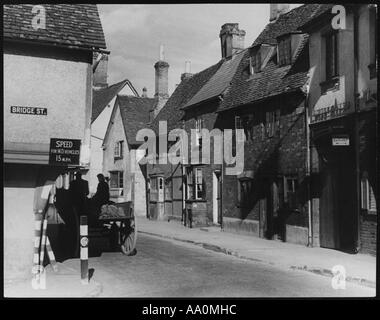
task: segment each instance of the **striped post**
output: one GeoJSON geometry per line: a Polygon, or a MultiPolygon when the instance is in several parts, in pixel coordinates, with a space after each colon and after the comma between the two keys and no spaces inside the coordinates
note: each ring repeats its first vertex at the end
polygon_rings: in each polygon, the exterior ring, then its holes
{"type": "Polygon", "coordinates": [[[81,283],[84,284],[88,284],[88,241],[89,243],[88,236],[87,216],[80,216],[80,251],[81,273],[81,283]]]}
{"type": "Polygon", "coordinates": [[[54,253],[51,247],[50,242],[48,237],[46,237],[46,247],[47,251],[51,266],[56,273],[58,271],[58,267],[56,262],[54,253]]]}
{"type": "Polygon", "coordinates": [[[40,263],[39,263],[42,268],[41,269],[43,268],[44,258],[45,249],[46,243],[46,239],[47,219],[46,215],[45,215],[43,220],[42,231],[41,247],[40,252],[40,263]]]}
{"type": "MultiPolygon", "coordinates": [[[[42,218],[41,213],[41,209],[39,212],[35,214],[35,232],[34,243],[34,247],[33,264],[35,268],[39,265],[39,251],[41,236],[41,227],[42,221],[41,223],[42,218]]],[[[37,269],[33,269],[36,270],[38,270],[37,269]]]]}

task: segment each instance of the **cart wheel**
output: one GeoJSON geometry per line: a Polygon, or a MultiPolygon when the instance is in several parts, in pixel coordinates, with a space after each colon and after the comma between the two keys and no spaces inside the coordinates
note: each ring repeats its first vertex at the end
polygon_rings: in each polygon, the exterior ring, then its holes
{"type": "Polygon", "coordinates": [[[137,237],[137,233],[135,220],[136,219],[132,218],[129,221],[129,226],[124,224],[120,229],[121,245],[121,251],[126,255],[134,255],[136,249],[135,249],[137,237]]]}

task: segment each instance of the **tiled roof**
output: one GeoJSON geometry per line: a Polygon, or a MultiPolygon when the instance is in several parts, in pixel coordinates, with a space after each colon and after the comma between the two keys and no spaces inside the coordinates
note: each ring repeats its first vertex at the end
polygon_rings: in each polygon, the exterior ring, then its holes
{"type": "MultiPolygon", "coordinates": [[[[218,111],[223,111],[246,104],[255,102],[284,93],[300,89],[306,83],[308,70],[306,62],[308,58],[307,56],[308,34],[303,34],[294,57],[293,63],[290,65],[279,67],[273,56],[260,72],[250,77],[249,70],[249,50],[245,50],[239,66],[232,80],[231,85],[220,106],[218,111]]],[[[264,44],[277,45],[277,37],[297,31],[299,27],[314,17],[316,13],[320,13],[324,5],[316,4],[308,4],[296,8],[285,14],[280,16],[276,21],[269,23],[254,42],[253,46],[264,44]]]]}
{"type": "Polygon", "coordinates": [[[40,28],[36,30],[32,27],[32,20],[38,14],[32,12],[34,5],[30,4],[8,4],[3,6],[3,39],[26,40],[51,44],[77,47],[88,48],[106,48],[106,45],[103,31],[96,4],[44,4],[46,19],[46,25],[45,29],[40,28]]]}
{"type": "Polygon", "coordinates": [[[149,122],[149,111],[155,102],[154,98],[135,97],[129,96],[118,96],[117,100],[119,106],[125,132],[129,145],[141,144],[142,142],[136,141],[136,135],[139,130],[147,127],[147,123],[149,122]]]}
{"type": "Polygon", "coordinates": [[[295,8],[287,13],[282,15],[275,21],[267,24],[265,28],[256,39],[253,44],[254,45],[266,43],[265,44],[277,45],[276,38],[281,35],[293,32],[298,30],[298,28],[314,17],[315,14],[319,12],[324,5],[318,4],[307,4],[295,8]]]}
{"type": "Polygon", "coordinates": [[[124,87],[128,82],[128,80],[124,80],[119,82],[108,87],[99,89],[93,90],[92,115],[91,119],[91,123],[95,121],[96,119],[104,109],[111,101],[124,87]]]}
{"type": "Polygon", "coordinates": [[[151,128],[157,132],[158,128],[159,121],[167,121],[168,131],[179,126],[179,121],[183,118],[184,112],[181,108],[203,87],[216,72],[219,68],[222,62],[222,60],[216,64],[194,75],[190,78],[185,79],[180,83],[171,96],[165,105],[160,111],[154,120],[151,124],[151,128]]]}
{"type": "Polygon", "coordinates": [[[244,52],[233,55],[230,59],[223,61],[223,62],[217,71],[201,89],[183,106],[184,109],[198,104],[202,102],[216,97],[222,94],[230,84],[231,80],[234,75],[243,55],[244,52]]]}

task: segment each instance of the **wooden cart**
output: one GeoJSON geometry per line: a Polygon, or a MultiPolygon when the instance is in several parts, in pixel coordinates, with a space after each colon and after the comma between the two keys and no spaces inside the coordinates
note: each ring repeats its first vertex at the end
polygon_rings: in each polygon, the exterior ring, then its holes
{"type": "Polygon", "coordinates": [[[117,217],[100,215],[99,218],[99,222],[102,226],[103,230],[103,234],[109,237],[110,243],[112,248],[119,248],[123,254],[128,255],[134,255],[136,252],[137,231],[136,226],[136,221],[133,208],[132,202],[124,202],[122,203],[116,203],[112,204],[112,205],[122,209],[124,213],[124,216],[117,217]]]}

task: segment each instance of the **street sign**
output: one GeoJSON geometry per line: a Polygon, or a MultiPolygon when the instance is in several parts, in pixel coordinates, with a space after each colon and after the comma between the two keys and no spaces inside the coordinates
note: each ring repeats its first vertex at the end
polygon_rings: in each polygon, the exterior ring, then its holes
{"type": "Polygon", "coordinates": [[[80,152],[81,140],[70,139],[51,138],[50,142],[49,159],[49,165],[61,165],[65,166],[70,165],[79,165],[80,157],[80,152]]]}
{"type": "Polygon", "coordinates": [[[18,106],[11,106],[10,108],[10,112],[16,114],[39,115],[47,115],[47,108],[37,107],[18,106]]]}
{"type": "Polygon", "coordinates": [[[332,145],[335,146],[349,146],[350,144],[350,140],[348,135],[342,135],[340,136],[333,136],[332,139],[332,145]]]}

